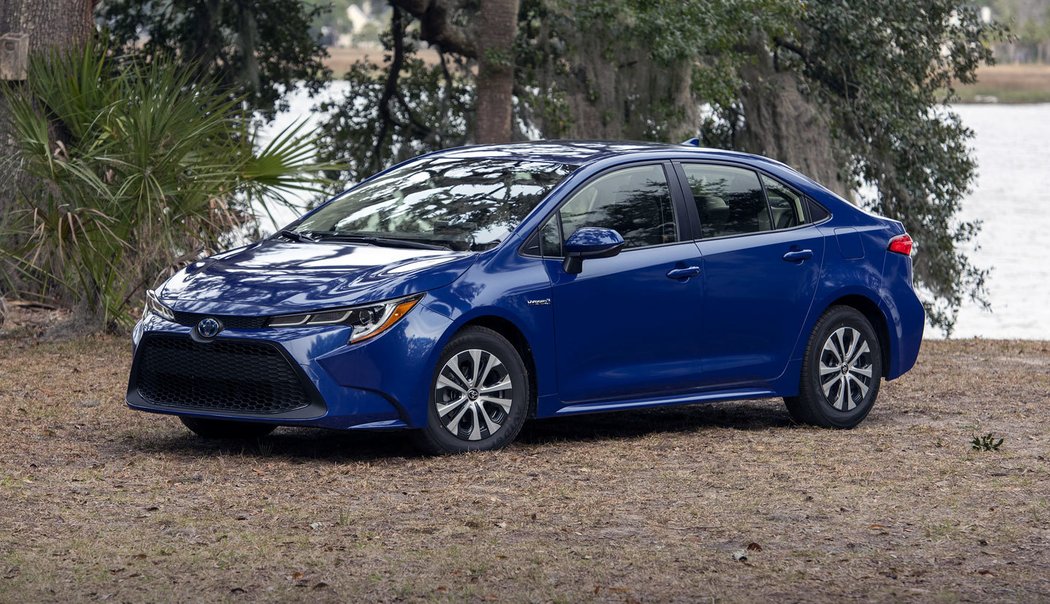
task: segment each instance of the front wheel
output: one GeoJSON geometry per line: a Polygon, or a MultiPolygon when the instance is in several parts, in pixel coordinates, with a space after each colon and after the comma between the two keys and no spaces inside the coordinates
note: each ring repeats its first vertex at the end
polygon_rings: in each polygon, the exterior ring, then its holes
{"type": "Polygon", "coordinates": [[[863,314],[852,307],[834,305],[819,319],[809,341],[803,362],[799,396],[784,398],[789,412],[796,421],[821,427],[850,429],[858,425],[869,413],[877,397],[883,373],[880,342],[871,324],[863,314]]]}
{"type": "Polygon", "coordinates": [[[186,417],[179,417],[185,426],[200,437],[208,439],[247,440],[263,437],[274,431],[277,427],[273,424],[205,419],[186,417]]]}
{"type": "Polygon", "coordinates": [[[530,400],[529,381],[525,365],[515,347],[498,333],[484,327],[469,327],[455,336],[442,352],[432,378],[426,427],[416,432],[414,438],[416,445],[427,453],[446,454],[500,449],[513,442],[525,422],[530,400]]]}

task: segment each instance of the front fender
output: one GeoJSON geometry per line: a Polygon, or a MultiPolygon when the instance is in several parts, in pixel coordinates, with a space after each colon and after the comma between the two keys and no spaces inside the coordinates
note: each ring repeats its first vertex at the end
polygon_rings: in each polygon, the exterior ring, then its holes
{"type": "Polygon", "coordinates": [[[553,336],[554,320],[549,278],[540,260],[514,254],[501,260],[497,258],[488,263],[479,263],[467,270],[456,282],[445,288],[430,292],[424,302],[429,309],[448,318],[451,322],[447,335],[439,345],[442,349],[455,333],[468,324],[494,318],[510,324],[521,334],[530,349],[534,368],[537,396],[542,397],[556,394],[556,371],[553,336]]]}

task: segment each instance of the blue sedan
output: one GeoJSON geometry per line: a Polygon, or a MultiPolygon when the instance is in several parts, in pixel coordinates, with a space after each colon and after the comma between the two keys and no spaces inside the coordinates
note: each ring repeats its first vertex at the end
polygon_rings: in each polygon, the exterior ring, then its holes
{"type": "Polygon", "coordinates": [[[789,414],[799,422],[831,428],[853,428],[870,413],[883,379],[894,380],[915,365],[925,316],[912,284],[912,242],[901,223],[864,212],[780,162],[753,155],[681,145],[590,142],[534,142],[444,150],[403,162],[349,189],[267,239],[193,263],[148,294],[146,311],[133,332],[134,359],[126,402],[134,409],[175,415],[201,437],[231,438],[261,436],[279,425],[361,430],[410,430],[417,444],[435,454],[496,449],[513,442],[526,419],[741,399],[784,397],[789,414]]]}

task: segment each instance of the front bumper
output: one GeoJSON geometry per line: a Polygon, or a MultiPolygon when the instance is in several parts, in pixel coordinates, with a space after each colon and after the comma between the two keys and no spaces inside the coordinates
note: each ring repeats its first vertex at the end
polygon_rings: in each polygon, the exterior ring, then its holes
{"type": "Polygon", "coordinates": [[[133,362],[126,399],[129,407],[138,410],[183,416],[341,429],[381,429],[418,428],[425,425],[430,382],[437,354],[443,346],[450,320],[420,304],[388,331],[358,344],[347,345],[351,329],[343,326],[226,329],[210,343],[192,343],[190,328],[148,314],[133,331],[133,362]],[[180,355],[175,361],[185,361],[187,355],[214,345],[232,350],[239,346],[273,347],[294,373],[308,401],[282,405],[279,394],[272,394],[276,403],[251,404],[254,398],[244,391],[277,392],[266,383],[282,366],[273,358],[255,360],[246,355],[210,354],[204,364],[178,362],[180,367],[161,370],[164,381],[178,383],[159,396],[146,377],[157,378],[156,368],[168,357],[143,354],[159,341],[176,344],[180,355]],[[257,387],[245,381],[253,369],[262,385],[257,387]],[[234,376],[234,381],[221,381],[226,372],[234,376]],[[178,392],[192,393],[180,401],[178,392]]]}

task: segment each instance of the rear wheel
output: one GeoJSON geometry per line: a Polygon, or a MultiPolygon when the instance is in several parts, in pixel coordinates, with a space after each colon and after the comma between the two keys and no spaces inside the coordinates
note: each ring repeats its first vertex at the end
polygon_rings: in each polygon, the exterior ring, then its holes
{"type": "Polygon", "coordinates": [[[179,417],[183,424],[200,437],[208,439],[249,440],[265,436],[275,430],[276,425],[262,423],[229,421],[184,417],[179,417]]]}
{"type": "Polygon", "coordinates": [[[870,411],[877,397],[883,372],[880,342],[871,324],[864,315],[852,307],[834,306],[823,315],[814,327],[803,361],[799,396],[784,398],[789,412],[797,422],[831,428],[852,428],[860,424],[870,411]]]}
{"type": "Polygon", "coordinates": [[[427,426],[413,435],[415,442],[423,451],[434,454],[445,454],[500,449],[513,442],[525,422],[530,399],[529,382],[524,363],[514,346],[495,331],[481,327],[470,327],[455,336],[442,352],[431,382],[427,426]]]}

